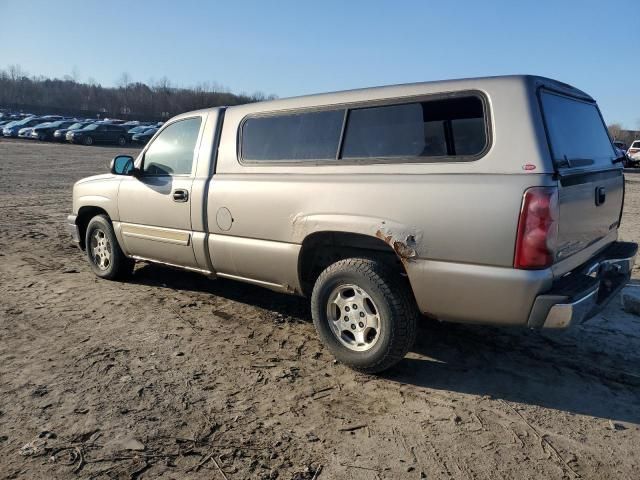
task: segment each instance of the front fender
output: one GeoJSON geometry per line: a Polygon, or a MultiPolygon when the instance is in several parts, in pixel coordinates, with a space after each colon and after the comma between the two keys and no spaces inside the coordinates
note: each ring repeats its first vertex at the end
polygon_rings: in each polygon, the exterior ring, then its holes
{"type": "Polygon", "coordinates": [[[103,209],[108,214],[112,221],[119,221],[119,214],[117,206],[117,198],[119,183],[119,179],[109,178],[85,182],[75,183],[73,194],[73,213],[78,215],[83,207],[95,207],[103,209]]]}

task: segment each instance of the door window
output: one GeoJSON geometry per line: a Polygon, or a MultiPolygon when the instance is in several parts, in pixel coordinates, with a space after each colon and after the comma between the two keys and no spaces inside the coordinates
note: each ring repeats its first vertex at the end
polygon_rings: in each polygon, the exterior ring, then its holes
{"type": "Polygon", "coordinates": [[[201,122],[201,117],[195,117],[175,122],[165,128],[154,140],[145,153],[143,171],[148,175],[189,175],[192,170],[195,149],[201,122]]]}

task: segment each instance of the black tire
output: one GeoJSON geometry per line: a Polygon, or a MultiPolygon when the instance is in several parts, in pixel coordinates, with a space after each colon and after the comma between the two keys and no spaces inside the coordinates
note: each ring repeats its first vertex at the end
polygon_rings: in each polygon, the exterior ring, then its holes
{"type": "Polygon", "coordinates": [[[85,238],[85,247],[88,260],[93,271],[98,277],[111,280],[126,277],[132,273],[135,262],[124,255],[119,245],[111,223],[106,215],[99,215],[92,218],[87,227],[85,238]],[[100,237],[102,240],[101,245],[96,237],[100,237]],[[96,247],[98,251],[96,254],[96,247]]]}
{"type": "Polygon", "coordinates": [[[127,141],[126,137],[122,136],[119,136],[117,142],[119,146],[125,146],[127,142],[127,141]]]}
{"type": "Polygon", "coordinates": [[[85,144],[83,145],[89,146],[93,145],[94,141],[92,137],[90,136],[86,136],[83,143],[85,144]]]}
{"type": "Polygon", "coordinates": [[[46,135],[42,133],[38,135],[38,140],[41,141],[45,141],[46,139],[46,135]]]}
{"type": "Polygon", "coordinates": [[[401,276],[398,271],[383,263],[372,259],[362,258],[350,258],[336,262],[323,271],[317,279],[312,292],[311,305],[313,321],[319,336],[338,361],[356,370],[371,374],[381,372],[400,362],[414,344],[419,314],[407,280],[401,276]],[[355,351],[342,344],[328,323],[333,321],[329,316],[330,296],[342,285],[355,285],[365,291],[375,304],[379,321],[379,337],[370,349],[363,351],[355,351]]]}

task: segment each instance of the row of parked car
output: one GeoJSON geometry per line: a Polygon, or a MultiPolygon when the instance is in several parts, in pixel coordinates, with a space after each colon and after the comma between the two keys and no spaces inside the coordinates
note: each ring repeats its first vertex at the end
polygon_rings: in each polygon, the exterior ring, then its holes
{"type": "Polygon", "coordinates": [[[114,119],[106,119],[98,121],[91,119],[65,118],[57,115],[35,116],[36,115],[18,117],[4,114],[0,119],[0,130],[3,136],[44,141],[65,141],[84,145],[105,144],[114,144],[122,146],[131,143],[146,144],[158,130],[163,122],[151,122],[129,121],[114,119]]]}

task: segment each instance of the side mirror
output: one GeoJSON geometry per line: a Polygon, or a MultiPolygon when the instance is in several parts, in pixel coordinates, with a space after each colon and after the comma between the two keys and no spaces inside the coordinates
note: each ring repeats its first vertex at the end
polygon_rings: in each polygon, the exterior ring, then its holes
{"type": "Polygon", "coordinates": [[[135,170],[133,157],[126,155],[118,155],[111,160],[110,166],[110,170],[112,174],[119,175],[133,175],[135,170]]]}

